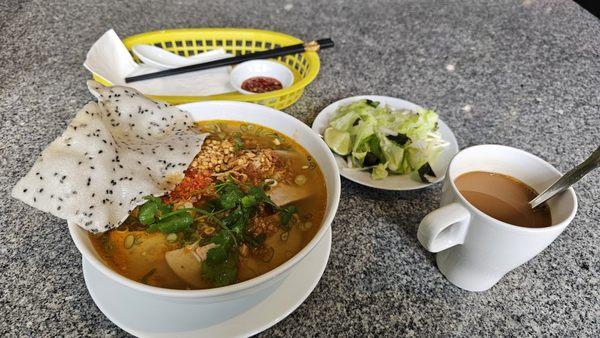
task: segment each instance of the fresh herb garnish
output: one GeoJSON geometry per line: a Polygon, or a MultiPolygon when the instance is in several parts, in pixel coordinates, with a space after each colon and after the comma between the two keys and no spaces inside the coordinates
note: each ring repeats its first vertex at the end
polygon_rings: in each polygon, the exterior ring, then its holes
{"type": "Polygon", "coordinates": [[[148,201],[143,205],[141,206],[139,211],[138,218],[139,222],[144,225],[150,225],[156,222],[156,221],[161,215],[169,213],[173,210],[172,205],[167,205],[163,203],[161,199],[151,195],[143,197],[148,201]]]}
{"type": "Polygon", "coordinates": [[[371,152],[367,152],[363,161],[363,166],[366,167],[374,166],[380,163],[380,161],[378,157],[373,153],[371,152]]]}
{"type": "Polygon", "coordinates": [[[427,162],[418,169],[418,174],[422,182],[426,183],[430,183],[431,182],[427,179],[426,175],[429,176],[436,177],[436,176],[433,170],[428,162],[427,162]]]}
{"type": "Polygon", "coordinates": [[[154,268],[152,269],[140,278],[140,282],[146,284],[148,284],[148,281],[151,276],[156,272],[156,268],[154,268]]]}
{"type": "Polygon", "coordinates": [[[264,245],[266,234],[255,236],[247,231],[251,217],[255,214],[259,206],[264,205],[278,213],[280,217],[280,227],[286,231],[290,229],[293,216],[297,213],[297,207],[290,205],[280,208],[271,201],[264,189],[264,185],[254,186],[246,185],[229,177],[227,180],[215,186],[218,197],[206,203],[202,208],[183,208],[174,210],[173,205],[163,203],[161,199],[153,196],[143,197],[148,201],[140,209],[138,216],[140,223],[148,226],[147,231],[159,231],[166,234],[183,234],[182,238],[192,238],[195,232],[194,221],[207,227],[209,223],[215,231],[207,234],[199,240],[201,245],[215,244],[207,252],[207,258],[203,261],[201,270],[203,278],[211,282],[215,286],[222,286],[235,283],[238,270],[239,248],[243,243],[255,250],[263,261],[272,259],[274,250],[264,245]]]}
{"type": "MultiPolygon", "coordinates": [[[[238,267],[237,269],[238,259],[237,250],[232,250],[231,254],[222,260],[215,263],[209,263],[208,259],[204,261],[201,269],[203,278],[204,278],[212,282],[215,287],[219,287],[234,284],[237,278],[238,267]]],[[[210,250],[217,249],[214,248],[210,250]]]]}
{"type": "Polygon", "coordinates": [[[242,191],[232,179],[228,177],[227,181],[216,186],[219,197],[218,201],[222,209],[231,209],[235,207],[244,195],[242,191]]]}
{"type": "Polygon", "coordinates": [[[380,102],[369,100],[371,99],[366,99],[366,104],[374,108],[377,108],[379,106],[380,102]]]}
{"type": "Polygon", "coordinates": [[[289,230],[291,226],[290,223],[294,214],[298,212],[298,210],[295,206],[291,205],[287,205],[279,209],[280,221],[280,225],[285,231],[289,230]]]}
{"type": "Polygon", "coordinates": [[[148,231],[159,231],[163,233],[173,233],[188,230],[195,220],[189,212],[197,209],[192,208],[173,210],[173,206],[168,204],[164,204],[161,199],[153,196],[146,196],[143,198],[148,201],[140,207],[140,211],[138,215],[138,219],[141,224],[148,226],[148,231]]]}
{"type": "Polygon", "coordinates": [[[222,286],[234,283],[237,277],[237,265],[240,247],[242,243],[266,253],[265,258],[271,259],[273,255],[273,248],[263,246],[266,235],[254,236],[247,231],[249,221],[261,204],[269,206],[279,212],[280,218],[280,225],[283,229],[290,230],[292,216],[297,212],[297,208],[291,205],[279,208],[273,203],[265,192],[263,186],[249,186],[236,181],[231,177],[216,186],[218,197],[217,202],[207,203],[216,208],[211,213],[226,212],[226,216],[222,217],[218,223],[219,228],[215,235],[201,244],[206,245],[212,243],[214,247],[208,250],[206,259],[202,264],[202,276],[216,286],[222,286]]]}
{"type": "Polygon", "coordinates": [[[409,137],[408,136],[404,134],[399,133],[396,135],[388,135],[387,138],[391,141],[395,143],[400,146],[403,146],[410,141],[411,141],[409,137]]]}
{"type": "Polygon", "coordinates": [[[236,152],[238,152],[245,149],[246,148],[240,133],[238,132],[237,132],[232,135],[233,137],[234,148],[236,152]]]}
{"type": "Polygon", "coordinates": [[[163,233],[173,233],[183,231],[188,229],[193,224],[194,220],[191,214],[187,211],[182,211],[184,212],[174,214],[168,217],[162,219],[150,225],[148,228],[149,231],[153,231],[157,230],[163,233]]]}
{"type": "Polygon", "coordinates": [[[254,248],[260,247],[264,242],[266,240],[266,236],[264,233],[256,236],[255,236],[251,234],[248,233],[244,234],[243,242],[249,246],[249,247],[254,248]]]}
{"type": "Polygon", "coordinates": [[[155,222],[155,217],[157,213],[158,209],[158,207],[156,203],[150,202],[146,202],[145,204],[141,206],[139,211],[138,218],[140,223],[144,225],[149,225],[155,222]]]}

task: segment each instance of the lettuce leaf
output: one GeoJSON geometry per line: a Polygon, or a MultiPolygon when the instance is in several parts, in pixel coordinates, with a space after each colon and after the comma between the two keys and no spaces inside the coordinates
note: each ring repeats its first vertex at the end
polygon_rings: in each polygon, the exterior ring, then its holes
{"type": "MultiPolygon", "coordinates": [[[[416,112],[405,110],[393,110],[374,101],[366,100],[359,100],[348,105],[340,107],[330,122],[330,127],[350,134],[351,151],[347,156],[347,161],[356,167],[371,168],[372,179],[382,179],[391,174],[408,174],[419,169],[435,160],[447,144],[440,136],[438,130],[438,115],[434,111],[421,109],[416,112]]],[[[335,147],[332,143],[329,147],[335,147]]]]}
{"type": "Polygon", "coordinates": [[[372,169],[372,174],[371,174],[373,179],[382,179],[388,176],[388,173],[386,164],[379,164],[372,169]]]}

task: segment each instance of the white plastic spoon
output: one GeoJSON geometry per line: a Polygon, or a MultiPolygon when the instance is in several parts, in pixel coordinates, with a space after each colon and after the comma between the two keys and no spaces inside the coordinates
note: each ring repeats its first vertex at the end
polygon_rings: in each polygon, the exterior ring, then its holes
{"type": "Polygon", "coordinates": [[[222,49],[217,49],[201,53],[188,57],[184,57],[152,45],[141,44],[139,45],[134,45],[132,48],[133,53],[145,64],[161,69],[170,69],[195,64],[217,60],[233,56],[227,53],[222,49]]]}

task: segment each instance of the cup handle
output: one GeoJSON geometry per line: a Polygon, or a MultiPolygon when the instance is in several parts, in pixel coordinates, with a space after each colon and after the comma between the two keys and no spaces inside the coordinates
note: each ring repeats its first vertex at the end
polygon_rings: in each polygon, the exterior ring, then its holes
{"type": "Polygon", "coordinates": [[[463,206],[457,203],[452,203],[433,211],[424,217],[419,226],[417,234],[418,240],[428,251],[436,253],[463,243],[466,235],[469,222],[471,215],[463,206]]]}

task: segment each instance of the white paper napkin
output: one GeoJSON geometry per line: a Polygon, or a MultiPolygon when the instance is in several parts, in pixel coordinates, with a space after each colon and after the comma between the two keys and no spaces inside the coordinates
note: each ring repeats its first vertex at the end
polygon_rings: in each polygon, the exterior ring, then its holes
{"type": "MultiPolygon", "coordinates": [[[[111,29],[96,41],[87,54],[84,67],[114,85],[123,85],[135,88],[144,94],[153,95],[180,96],[204,96],[220,94],[235,91],[229,82],[229,74],[232,67],[223,67],[211,70],[188,73],[130,83],[125,84],[124,77],[159,71],[159,69],[146,65],[136,63],[115,32],[111,29]]],[[[202,61],[200,54],[194,59],[202,61]]],[[[224,53],[222,57],[227,57],[232,55],[224,53]]],[[[210,57],[214,59],[214,55],[210,57]]]]}

